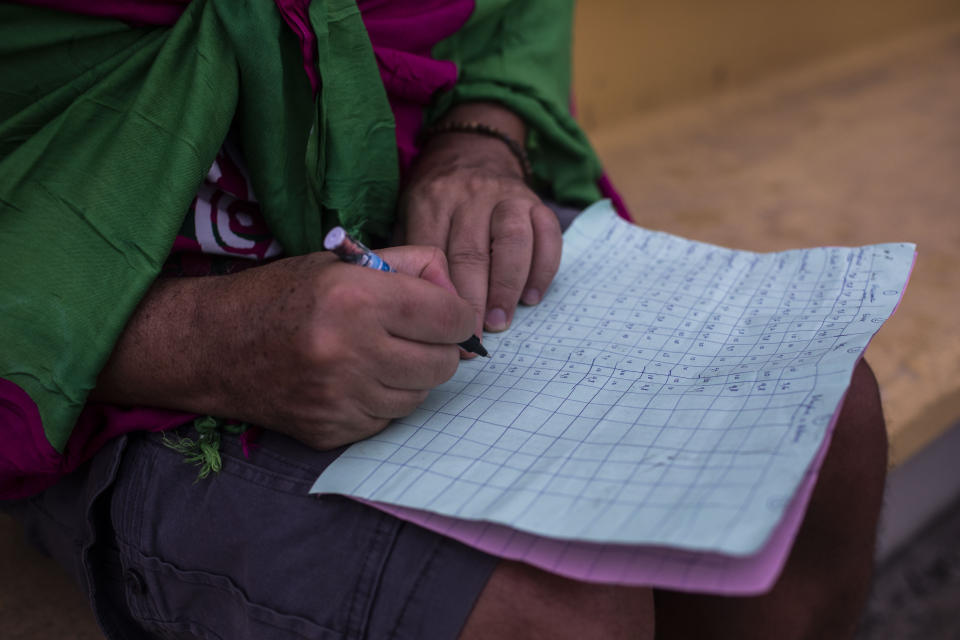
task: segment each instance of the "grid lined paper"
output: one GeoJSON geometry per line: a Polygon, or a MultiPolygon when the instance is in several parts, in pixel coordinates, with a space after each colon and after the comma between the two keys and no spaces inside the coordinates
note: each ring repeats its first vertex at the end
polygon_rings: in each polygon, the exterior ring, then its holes
{"type": "Polygon", "coordinates": [[[680,550],[666,546],[620,545],[547,538],[519,531],[506,526],[482,521],[458,519],[429,512],[368,501],[371,506],[495,556],[520,561],[559,575],[582,581],[629,586],[645,586],[689,592],[742,596],[766,593],[773,586],[787,559],[828,447],[829,431],[801,485],[771,536],[759,551],[749,556],[732,556],[708,552],[680,550]]]}
{"type": "Polygon", "coordinates": [[[762,254],[722,248],[636,227],[618,218],[605,201],[583,212],[565,234],[563,263],[551,289],[538,306],[518,309],[509,331],[483,337],[492,358],[463,361],[453,378],[433,391],[416,412],[348,449],[315,481],[314,493],[337,493],[462,519],[487,521],[546,538],[629,545],[650,545],[742,556],[758,552],[782,518],[822,442],[865,346],[901,298],[914,258],[915,246],[903,243],[852,248],[830,247],[762,254]]]}

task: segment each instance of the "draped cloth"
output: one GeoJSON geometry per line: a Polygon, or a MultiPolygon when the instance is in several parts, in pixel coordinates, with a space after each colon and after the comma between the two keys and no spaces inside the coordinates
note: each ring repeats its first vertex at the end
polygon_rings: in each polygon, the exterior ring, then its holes
{"type": "Polygon", "coordinates": [[[324,231],[338,223],[362,238],[387,237],[392,226],[402,170],[416,155],[416,130],[458,101],[495,100],[517,112],[530,125],[528,144],[538,185],[560,201],[585,204],[598,198],[599,163],[568,112],[570,15],[569,3],[367,0],[253,0],[151,0],[32,0],[27,4],[0,4],[0,419],[0,499],[36,493],[90,457],[106,439],[133,429],[163,429],[182,423],[188,415],[171,411],[87,405],[87,397],[130,315],[157,276],[190,203],[231,127],[239,134],[253,187],[268,225],[290,256],[321,250],[324,231]]]}

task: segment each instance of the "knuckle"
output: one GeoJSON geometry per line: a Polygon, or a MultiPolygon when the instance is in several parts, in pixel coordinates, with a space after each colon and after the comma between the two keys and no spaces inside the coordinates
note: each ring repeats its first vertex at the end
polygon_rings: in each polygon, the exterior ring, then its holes
{"type": "Polygon", "coordinates": [[[468,246],[460,246],[455,248],[451,248],[448,254],[449,264],[454,264],[472,266],[477,266],[486,265],[489,261],[489,252],[485,247],[472,244],[468,246]]]}
{"type": "Polygon", "coordinates": [[[490,190],[499,188],[501,180],[498,177],[483,171],[474,171],[465,177],[464,181],[464,185],[467,191],[473,194],[482,193],[490,190]]]}
{"type": "Polygon", "coordinates": [[[384,418],[368,417],[357,430],[356,438],[351,441],[356,441],[375,434],[382,430],[386,427],[390,420],[389,418],[384,418]]]}
{"type": "Polygon", "coordinates": [[[425,390],[409,390],[402,392],[397,392],[396,397],[392,398],[389,404],[383,407],[382,413],[393,418],[409,415],[413,411],[421,404],[426,397],[428,392],[425,390]]]}
{"type": "Polygon", "coordinates": [[[391,311],[393,317],[405,323],[411,321],[416,321],[421,316],[420,303],[414,296],[406,295],[398,295],[391,311]]]}
{"type": "Polygon", "coordinates": [[[451,190],[449,178],[445,175],[441,175],[421,185],[419,189],[420,196],[428,201],[443,199],[451,190]]]}
{"type": "Polygon", "coordinates": [[[457,305],[450,304],[443,307],[437,310],[433,317],[434,326],[438,333],[445,336],[458,334],[464,325],[463,321],[463,314],[459,312],[457,305]]]}
{"type": "Polygon", "coordinates": [[[429,393],[428,389],[411,392],[410,396],[409,405],[404,412],[404,415],[409,414],[425,401],[429,393]]]}
{"type": "Polygon", "coordinates": [[[448,268],[447,256],[441,248],[434,246],[428,247],[429,252],[428,256],[429,258],[429,262],[435,262],[446,271],[448,268]]]}
{"type": "Polygon", "coordinates": [[[343,279],[337,279],[332,282],[325,283],[323,296],[324,300],[323,306],[324,310],[331,309],[349,312],[363,307],[366,303],[366,294],[365,289],[343,279]]]}
{"type": "Polygon", "coordinates": [[[558,217],[550,208],[540,202],[533,208],[533,215],[537,222],[545,232],[558,237],[562,237],[562,229],[558,217]]]}
{"type": "Polygon", "coordinates": [[[525,275],[516,269],[511,271],[491,277],[489,289],[492,297],[499,295],[504,296],[508,293],[515,293],[514,302],[519,297],[521,289],[526,280],[525,275]]]}
{"type": "Polygon", "coordinates": [[[525,244],[532,243],[532,230],[529,219],[525,213],[513,210],[505,214],[500,216],[495,227],[497,231],[497,235],[496,240],[500,241],[519,242],[525,244]]]}

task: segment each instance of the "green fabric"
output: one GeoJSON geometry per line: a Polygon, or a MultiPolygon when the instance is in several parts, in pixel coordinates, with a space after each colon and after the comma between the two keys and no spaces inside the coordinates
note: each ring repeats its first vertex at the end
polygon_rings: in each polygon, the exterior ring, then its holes
{"type": "Polygon", "coordinates": [[[313,0],[309,15],[319,41],[320,97],[315,103],[302,64],[299,42],[268,0],[240,4],[232,0],[194,0],[174,27],[130,27],[118,21],[70,15],[25,6],[0,4],[0,337],[0,376],[20,385],[38,405],[48,442],[62,452],[77,416],[126,321],[158,273],[188,207],[236,115],[252,182],[268,224],[290,255],[321,249],[325,227],[338,222],[362,237],[368,233],[385,235],[392,219],[398,183],[396,151],[390,110],[357,8],[352,0],[313,0]]]}
{"type": "Polygon", "coordinates": [[[602,173],[601,166],[586,137],[570,114],[571,84],[570,74],[573,15],[573,0],[552,0],[546,3],[521,0],[476,0],[476,7],[465,27],[433,48],[433,57],[454,61],[459,67],[458,81],[453,89],[439,96],[426,116],[429,124],[441,117],[453,104],[481,100],[499,102],[521,116],[528,126],[527,146],[537,187],[560,203],[587,205],[601,198],[597,182],[602,173]]]}

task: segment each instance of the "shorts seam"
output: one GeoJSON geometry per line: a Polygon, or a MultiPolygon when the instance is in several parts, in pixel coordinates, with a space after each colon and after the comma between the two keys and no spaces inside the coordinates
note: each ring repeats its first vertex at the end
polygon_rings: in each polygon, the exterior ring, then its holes
{"type": "MultiPolygon", "coordinates": [[[[357,638],[364,638],[367,634],[373,604],[389,558],[395,547],[401,521],[376,510],[372,510],[380,517],[369,547],[371,552],[367,553],[361,575],[351,597],[347,625],[351,636],[355,630],[357,638]],[[366,586],[366,592],[363,596],[363,602],[359,602],[361,585],[366,586]],[[376,554],[376,566],[371,566],[376,554]],[[379,550],[377,554],[372,553],[373,550],[379,550]],[[382,544],[388,540],[390,544],[382,544]]],[[[365,505],[365,509],[371,509],[365,505]]]]}
{"type": "MultiPolygon", "coordinates": [[[[408,592],[401,610],[402,613],[390,635],[390,639],[396,639],[398,631],[403,627],[408,614],[411,609],[410,604],[415,595],[418,594],[425,578],[429,572],[437,555],[438,550],[444,539],[439,535],[435,537],[433,545],[428,558],[423,564],[423,568],[419,574],[408,592]]],[[[402,526],[411,526],[404,522],[402,526]]]]}

